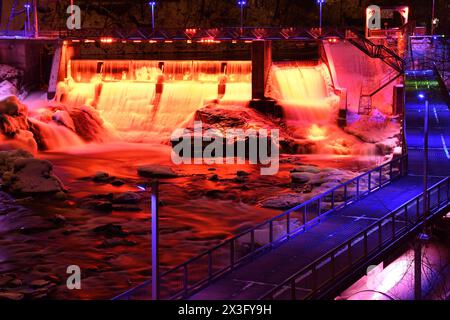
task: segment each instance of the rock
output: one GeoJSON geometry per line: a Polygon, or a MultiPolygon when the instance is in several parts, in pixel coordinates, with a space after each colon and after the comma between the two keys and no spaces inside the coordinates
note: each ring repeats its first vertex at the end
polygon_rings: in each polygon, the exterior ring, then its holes
{"type": "Polygon", "coordinates": [[[210,181],[219,181],[219,176],[217,174],[213,174],[209,176],[208,179],[210,181]]]}
{"type": "Polygon", "coordinates": [[[87,142],[103,142],[106,135],[107,137],[107,132],[103,125],[103,121],[98,113],[98,111],[92,107],[84,105],[85,106],[76,107],[68,109],[69,114],[73,121],[75,131],[81,138],[87,142]]]}
{"type": "Polygon", "coordinates": [[[292,182],[297,183],[306,183],[308,182],[312,179],[313,175],[313,174],[305,172],[293,172],[295,173],[291,173],[291,178],[292,182]]]}
{"type": "Polygon", "coordinates": [[[70,115],[67,111],[63,110],[57,110],[52,116],[52,120],[56,122],[61,125],[62,125],[75,132],[76,132],[75,125],[70,115]]]}
{"type": "Polygon", "coordinates": [[[141,200],[142,199],[140,195],[136,193],[132,192],[124,192],[126,193],[122,193],[114,195],[113,199],[113,203],[116,204],[138,204],[141,200]]]}
{"type": "Polygon", "coordinates": [[[237,171],[236,175],[239,177],[245,177],[251,175],[245,171],[241,170],[240,170],[238,171],[237,171]]]}
{"type": "Polygon", "coordinates": [[[23,299],[24,298],[24,294],[19,292],[0,292],[0,300],[13,300],[18,301],[23,299]]]}
{"type": "Polygon", "coordinates": [[[97,183],[105,183],[110,182],[110,181],[115,179],[115,177],[111,177],[108,173],[104,172],[97,172],[94,176],[92,180],[97,183]]]}
{"type": "Polygon", "coordinates": [[[6,171],[12,171],[14,167],[14,162],[19,159],[26,159],[33,158],[33,156],[30,152],[20,149],[16,149],[18,150],[6,151],[0,151],[0,175],[4,173],[6,171]]]}
{"type": "Polygon", "coordinates": [[[133,212],[138,212],[143,210],[139,207],[134,205],[130,205],[122,204],[120,205],[113,205],[112,208],[113,211],[133,212]]]}
{"type": "Polygon", "coordinates": [[[107,239],[103,241],[99,247],[100,248],[111,248],[119,246],[135,246],[138,244],[134,241],[132,241],[125,239],[107,239]]]}
{"type": "Polygon", "coordinates": [[[57,214],[53,216],[52,221],[55,224],[59,226],[66,224],[66,218],[64,216],[57,214]]]}
{"type": "Polygon", "coordinates": [[[174,178],[178,176],[171,168],[167,166],[157,165],[146,165],[138,168],[137,171],[139,176],[147,178],[174,178]]]}
{"type": "Polygon", "coordinates": [[[301,165],[303,166],[298,166],[292,169],[291,172],[299,172],[316,173],[320,173],[321,171],[320,169],[314,166],[308,165],[301,165]]]}
{"type": "Polygon", "coordinates": [[[95,228],[92,230],[96,233],[102,234],[107,237],[109,238],[118,237],[124,237],[128,236],[128,233],[124,231],[121,225],[114,224],[110,223],[110,224],[103,225],[95,228]]]}
{"type": "Polygon", "coordinates": [[[48,194],[52,193],[54,194],[63,191],[64,187],[62,183],[52,172],[53,166],[49,161],[29,158],[31,159],[19,159],[14,162],[14,167],[12,173],[8,176],[3,175],[3,178],[6,188],[15,194],[25,195],[48,194]]]}
{"type": "Polygon", "coordinates": [[[289,209],[298,205],[305,201],[305,198],[300,194],[283,194],[278,196],[272,197],[263,201],[260,206],[267,208],[280,209],[289,209]]]}
{"type": "Polygon", "coordinates": [[[0,275],[0,287],[3,287],[7,285],[15,279],[16,278],[11,275],[8,274],[4,275],[0,275]]]}
{"type": "Polygon", "coordinates": [[[56,193],[54,198],[59,201],[63,201],[67,200],[67,195],[66,193],[61,191],[61,192],[56,193]]]}
{"type": "Polygon", "coordinates": [[[123,185],[126,183],[122,180],[115,180],[111,182],[111,185],[118,187],[123,185]]]}
{"type": "Polygon", "coordinates": [[[12,116],[18,116],[20,111],[23,110],[23,106],[19,100],[16,96],[10,96],[0,101],[0,114],[4,114],[12,116]]]}
{"type": "Polygon", "coordinates": [[[97,200],[93,199],[82,203],[81,207],[83,208],[96,210],[98,211],[107,212],[111,212],[113,209],[113,204],[109,201],[101,200],[97,200]]]}
{"type": "Polygon", "coordinates": [[[35,288],[41,288],[51,284],[51,282],[47,280],[41,279],[37,280],[33,280],[33,281],[29,283],[30,287],[35,288]]]}

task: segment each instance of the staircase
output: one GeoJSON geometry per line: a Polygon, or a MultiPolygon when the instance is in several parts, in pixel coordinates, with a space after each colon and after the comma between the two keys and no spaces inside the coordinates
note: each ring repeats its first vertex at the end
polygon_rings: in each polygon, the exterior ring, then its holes
{"type": "Polygon", "coordinates": [[[369,114],[372,109],[372,97],[404,74],[405,65],[404,60],[391,49],[382,44],[376,44],[357,32],[351,29],[347,29],[344,35],[340,34],[341,38],[345,39],[360,50],[370,57],[380,59],[394,70],[388,74],[378,83],[374,85],[374,81],[370,80],[365,81],[362,85],[359,106],[359,114],[369,114]]]}

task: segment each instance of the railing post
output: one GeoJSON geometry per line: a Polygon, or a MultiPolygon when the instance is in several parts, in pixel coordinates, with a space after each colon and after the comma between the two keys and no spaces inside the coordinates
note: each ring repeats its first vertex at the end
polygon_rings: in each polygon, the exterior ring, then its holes
{"type": "Polygon", "coordinates": [[[333,211],[335,206],[334,195],[334,189],[331,193],[331,207],[333,211]]]}
{"type": "Polygon", "coordinates": [[[393,164],[391,160],[389,163],[389,181],[391,182],[393,178],[392,176],[393,174],[393,164]]]}
{"type": "Polygon", "coordinates": [[[187,294],[189,289],[189,287],[188,280],[189,282],[188,275],[188,266],[186,263],[184,266],[183,285],[184,283],[184,293],[187,294]]]}
{"type": "Polygon", "coordinates": [[[209,283],[211,280],[213,275],[212,266],[213,263],[212,258],[212,253],[210,250],[208,253],[208,271],[209,283]]]}
{"type": "Polygon", "coordinates": [[[231,269],[233,269],[235,261],[234,250],[235,252],[235,243],[234,238],[232,241],[231,239],[230,246],[230,261],[231,269]]]}
{"type": "Polygon", "coordinates": [[[255,233],[253,228],[251,231],[251,252],[255,251],[254,250],[255,238],[255,233]]]}
{"type": "Polygon", "coordinates": [[[356,180],[357,189],[356,193],[356,197],[359,198],[360,181],[359,176],[356,180]]]}
{"type": "Polygon", "coordinates": [[[366,230],[364,233],[364,256],[367,257],[368,253],[368,235],[366,230]]]}
{"type": "Polygon", "coordinates": [[[344,184],[344,206],[347,206],[347,184],[344,184]]]}
{"type": "Polygon", "coordinates": [[[379,180],[379,187],[381,190],[382,184],[382,171],[383,167],[380,167],[379,180]]]}
{"type": "Polygon", "coordinates": [[[269,223],[269,239],[271,246],[273,242],[273,221],[272,219],[269,223]]]}
{"type": "Polygon", "coordinates": [[[396,235],[395,219],[395,211],[394,214],[392,216],[392,238],[395,239],[396,235]]]}
{"type": "Polygon", "coordinates": [[[368,177],[368,194],[370,194],[371,188],[371,172],[369,172],[368,177]]]}
{"type": "Polygon", "coordinates": [[[291,300],[296,300],[296,290],[295,279],[296,278],[292,279],[291,284],[291,300]]]}
{"type": "Polygon", "coordinates": [[[287,215],[286,221],[287,225],[286,226],[287,238],[289,241],[290,237],[290,211],[287,215]]]}
{"type": "Polygon", "coordinates": [[[303,212],[303,228],[305,232],[306,230],[306,217],[307,211],[306,213],[307,209],[307,207],[305,204],[303,212]]]}
{"type": "Polygon", "coordinates": [[[378,224],[378,241],[379,239],[378,243],[379,242],[378,244],[379,248],[382,244],[382,222],[381,220],[378,224]]]}

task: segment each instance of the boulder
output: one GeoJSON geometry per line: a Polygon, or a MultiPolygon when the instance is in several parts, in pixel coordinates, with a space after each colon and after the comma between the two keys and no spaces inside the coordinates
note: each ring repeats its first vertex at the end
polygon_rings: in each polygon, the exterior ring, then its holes
{"type": "Polygon", "coordinates": [[[171,168],[167,166],[157,165],[146,165],[138,168],[137,171],[139,176],[147,178],[174,178],[178,176],[171,168]]]}
{"type": "Polygon", "coordinates": [[[298,205],[304,202],[305,201],[305,197],[304,195],[295,193],[296,194],[289,193],[291,194],[284,194],[269,198],[265,200],[261,203],[261,206],[265,208],[282,209],[289,209],[298,205]]]}
{"type": "Polygon", "coordinates": [[[72,120],[75,131],[84,141],[89,142],[95,141],[96,142],[103,142],[105,137],[108,134],[103,125],[103,121],[97,111],[93,107],[87,106],[82,106],[80,107],[71,108],[67,110],[72,120]]]}
{"type": "Polygon", "coordinates": [[[292,169],[291,172],[299,172],[316,173],[320,173],[321,171],[319,168],[311,165],[300,165],[302,166],[298,166],[292,169]]]}
{"type": "Polygon", "coordinates": [[[68,112],[64,110],[57,110],[52,116],[52,120],[58,123],[59,124],[64,126],[75,132],[76,132],[75,124],[74,124],[73,120],[68,112]]]}
{"type": "Polygon", "coordinates": [[[139,194],[132,192],[124,192],[126,193],[122,193],[114,195],[113,202],[113,203],[118,204],[136,204],[140,202],[141,201],[141,197],[139,194]]]}
{"type": "Polygon", "coordinates": [[[293,183],[306,183],[310,181],[313,177],[314,176],[312,173],[304,172],[295,172],[291,173],[291,179],[293,183]]]}
{"type": "Polygon", "coordinates": [[[46,194],[54,194],[63,191],[64,187],[62,183],[52,172],[53,166],[49,161],[30,158],[23,158],[15,161],[14,164],[13,171],[8,173],[3,174],[3,178],[6,188],[15,194],[25,195],[46,194]]]}
{"type": "Polygon", "coordinates": [[[14,162],[19,159],[28,159],[33,158],[33,155],[27,151],[20,149],[16,149],[18,150],[4,151],[0,151],[0,176],[6,171],[12,171],[14,167],[14,162]]]}

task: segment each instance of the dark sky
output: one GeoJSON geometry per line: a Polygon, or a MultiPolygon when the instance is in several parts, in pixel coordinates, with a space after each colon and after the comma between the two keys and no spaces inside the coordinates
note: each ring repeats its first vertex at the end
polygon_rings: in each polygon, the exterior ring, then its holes
{"type": "MultiPolygon", "coordinates": [[[[159,27],[172,28],[236,26],[240,24],[240,13],[236,0],[159,0],[156,9],[156,22],[159,27]]],[[[318,22],[318,7],[315,0],[248,0],[248,5],[245,11],[244,18],[245,24],[249,26],[302,26],[306,27],[317,26],[318,22]]],[[[111,27],[127,28],[150,25],[150,11],[147,0],[73,0],[82,8],[82,19],[83,27],[90,27],[107,28],[111,27]]],[[[415,20],[420,24],[431,23],[432,0],[413,0],[405,1],[383,0],[327,0],[324,9],[324,24],[334,26],[352,25],[362,27],[364,23],[364,13],[366,6],[373,4],[389,6],[403,4],[409,5],[411,10],[411,18],[415,20]]],[[[39,8],[39,16],[42,28],[63,28],[67,18],[66,9],[70,1],[38,0],[39,8]]],[[[448,32],[450,9],[449,0],[436,0],[436,14],[440,21],[441,32],[448,32]]],[[[2,4],[2,28],[4,28],[9,15],[13,0],[0,0],[2,4]]],[[[25,15],[23,14],[15,19],[16,28],[23,27],[25,15]]],[[[19,1],[19,8],[23,9],[23,5],[26,1],[19,1]]]]}

